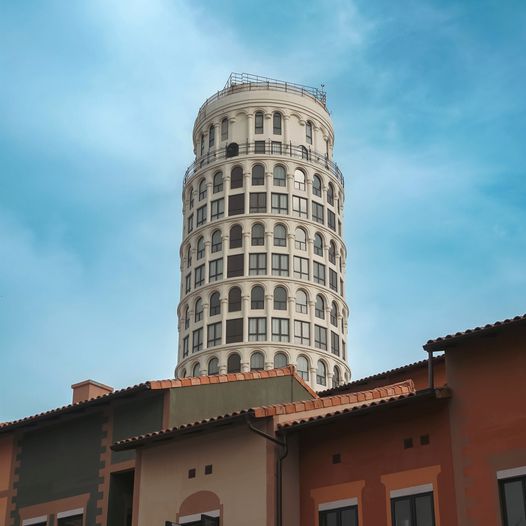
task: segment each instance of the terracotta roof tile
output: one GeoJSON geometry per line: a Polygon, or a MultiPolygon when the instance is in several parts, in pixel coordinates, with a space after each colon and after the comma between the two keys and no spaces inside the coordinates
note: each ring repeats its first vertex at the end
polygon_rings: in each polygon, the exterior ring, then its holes
{"type": "MultiPolygon", "coordinates": [[[[401,366],[400,367],[385,371],[359,379],[353,381],[343,385],[317,392],[320,397],[330,396],[340,392],[344,392],[350,388],[363,384],[367,384],[370,381],[383,378],[393,374],[401,373],[407,371],[424,367],[427,367],[428,361],[427,359],[401,366]]],[[[435,364],[444,361],[445,357],[442,355],[433,358],[435,364]]]]}
{"type": "Polygon", "coordinates": [[[460,339],[463,338],[474,335],[481,335],[499,328],[526,322],[526,314],[524,314],[490,324],[466,330],[434,339],[429,341],[423,346],[425,350],[441,350],[460,339]]]}

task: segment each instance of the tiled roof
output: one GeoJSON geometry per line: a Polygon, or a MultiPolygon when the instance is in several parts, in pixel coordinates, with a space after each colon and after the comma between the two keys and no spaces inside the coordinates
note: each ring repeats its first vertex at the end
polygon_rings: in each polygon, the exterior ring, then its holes
{"type": "Polygon", "coordinates": [[[189,387],[199,385],[207,385],[224,383],[238,381],[264,379],[287,376],[292,376],[314,397],[318,396],[312,389],[296,371],[294,366],[290,365],[282,368],[266,370],[221,374],[215,375],[183,378],[155,381],[150,381],[151,389],[161,389],[185,387],[189,387]]]}
{"type": "Polygon", "coordinates": [[[9,430],[39,421],[52,418],[61,414],[66,414],[71,413],[89,406],[97,405],[105,402],[111,399],[122,397],[136,392],[150,389],[150,382],[146,382],[118,390],[83,401],[67,405],[30,416],[8,422],[0,423],[0,433],[9,430]]]}
{"type": "Polygon", "coordinates": [[[284,431],[299,426],[318,423],[330,419],[345,415],[367,411],[373,409],[387,406],[399,403],[407,399],[416,400],[426,398],[446,398],[450,396],[448,388],[440,388],[438,389],[428,389],[416,392],[411,392],[403,394],[399,394],[388,398],[383,398],[355,404],[349,406],[341,407],[336,410],[322,414],[305,417],[295,419],[278,424],[278,429],[284,431]]]}
{"type": "Polygon", "coordinates": [[[131,449],[149,443],[174,437],[190,431],[195,431],[202,428],[248,416],[256,418],[264,418],[275,417],[275,423],[279,425],[290,421],[300,414],[305,418],[314,418],[322,415],[333,414],[338,407],[338,412],[347,411],[356,406],[370,405],[384,400],[395,399],[409,396],[415,393],[412,380],[408,380],[395,384],[366,391],[310,400],[258,407],[239,411],[195,422],[172,428],[128,438],[117,442],[111,446],[113,450],[131,449]]]}
{"type": "Polygon", "coordinates": [[[457,342],[461,339],[475,335],[483,335],[501,328],[526,322],[526,314],[507,319],[471,329],[437,338],[433,340],[430,340],[422,347],[426,350],[442,350],[457,342]]]}
{"type": "Polygon", "coordinates": [[[71,413],[90,406],[104,403],[112,399],[127,396],[137,391],[152,390],[157,390],[215,384],[289,376],[293,376],[314,398],[318,396],[295,371],[294,365],[281,368],[268,370],[208,376],[193,377],[178,379],[155,380],[142,383],[83,401],[71,404],[9,422],[0,423],[0,433],[19,427],[55,417],[59,415],[71,413]]]}
{"type": "Polygon", "coordinates": [[[186,424],[171,428],[132,437],[115,442],[110,449],[117,451],[127,449],[133,449],[143,444],[168,439],[185,433],[194,432],[206,427],[210,427],[214,424],[222,424],[240,419],[253,414],[253,410],[250,409],[246,410],[242,410],[186,424]]]}
{"type": "MultiPolygon", "coordinates": [[[[428,360],[426,359],[402,366],[359,379],[353,381],[343,385],[318,392],[318,396],[323,397],[329,396],[337,393],[344,392],[350,388],[358,385],[365,384],[371,381],[383,378],[395,374],[421,368],[427,367],[428,360]]],[[[446,356],[442,355],[433,358],[435,364],[444,360],[446,356]]]]}

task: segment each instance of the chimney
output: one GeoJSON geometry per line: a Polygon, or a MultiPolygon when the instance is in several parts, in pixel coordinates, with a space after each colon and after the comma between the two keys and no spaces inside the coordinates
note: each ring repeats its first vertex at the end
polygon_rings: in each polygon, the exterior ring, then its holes
{"type": "Polygon", "coordinates": [[[73,391],[73,404],[85,401],[100,396],[108,394],[113,392],[113,388],[109,386],[96,382],[89,379],[75,384],[74,383],[71,387],[73,391]]]}

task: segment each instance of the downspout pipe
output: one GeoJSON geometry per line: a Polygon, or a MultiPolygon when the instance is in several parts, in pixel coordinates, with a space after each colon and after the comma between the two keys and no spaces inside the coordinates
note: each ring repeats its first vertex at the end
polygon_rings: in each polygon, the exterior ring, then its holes
{"type": "Polygon", "coordinates": [[[428,350],[428,385],[429,389],[434,389],[434,367],[433,352],[432,350],[428,350]]]}
{"type": "Polygon", "coordinates": [[[275,498],[276,502],[275,517],[275,522],[276,526],[282,526],[283,514],[283,484],[282,469],[283,461],[288,454],[288,447],[286,434],[283,436],[283,440],[280,440],[269,434],[262,431],[254,426],[247,416],[246,422],[250,430],[275,444],[281,448],[276,461],[276,493],[275,498]]]}

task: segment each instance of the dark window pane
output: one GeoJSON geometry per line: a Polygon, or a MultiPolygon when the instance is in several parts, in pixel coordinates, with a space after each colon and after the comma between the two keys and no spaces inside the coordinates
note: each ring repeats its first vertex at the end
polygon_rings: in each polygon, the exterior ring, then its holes
{"type": "Polygon", "coordinates": [[[503,483],[504,493],[504,511],[506,518],[506,526],[519,526],[526,525],[525,495],[524,492],[524,479],[515,479],[517,480],[508,481],[503,483]]]}
{"type": "Polygon", "coordinates": [[[228,256],[228,261],[227,276],[228,278],[235,277],[244,276],[244,257],[243,253],[238,255],[228,256]]]}
{"type": "Polygon", "coordinates": [[[433,526],[434,522],[433,511],[433,499],[432,495],[416,495],[415,498],[415,504],[416,526],[433,526]]]}
{"type": "MultiPolygon", "coordinates": [[[[226,325],[226,344],[232,343],[241,342],[243,341],[243,318],[227,320],[226,325]]],[[[228,372],[233,372],[232,370],[228,372]]]]}
{"type": "Polygon", "coordinates": [[[403,499],[395,500],[393,504],[393,516],[394,522],[393,526],[417,526],[411,523],[411,514],[410,499],[403,499]]]}
{"type": "Polygon", "coordinates": [[[244,214],[244,194],[236,194],[238,195],[229,196],[229,211],[228,209],[229,216],[244,214]]]}

